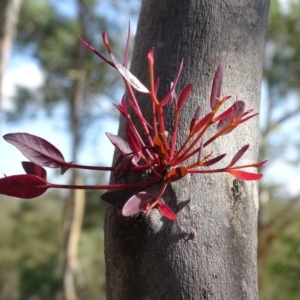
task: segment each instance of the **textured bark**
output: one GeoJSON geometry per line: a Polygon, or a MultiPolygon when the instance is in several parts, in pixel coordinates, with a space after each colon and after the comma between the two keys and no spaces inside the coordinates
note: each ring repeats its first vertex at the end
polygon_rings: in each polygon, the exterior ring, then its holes
{"type": "MultiPolygon", "coordinates": [[[[107,205],[106,210],[105,235],[105,249],[107,273],[107,298],[115,300],[124,299],[173,299],[257,299],[257,217],[258,203],[257,184],[253,182],[241,182],[226,174],[192,175],[173,183],[166,191],[164,199],[178,214],[179,220],[176,224],[163,218],[156,210],[152,211],[149,217],[141,216],[129,220],[123,219],[113,206],[107,205]],[[192,232],[197,233],[194,238],[192,232]]],[[[147,53],[151,47],[155,47],[156,76],[161,78],[160,94],[164,95],[174,77],[181,58],[184,57],[184,68],[180,83],[181,87],[190,82],[194,83],[192,95],[182,110],[178,144],[181,144],[188,132],[189,122],[196,108],[200,103],[205,113],[209,111],[209,98],[213,75],[219,63],[224,64],[225,76],[222,94],[238,95],[240,99],[246,100],[247,107],[258,111],[259,107],[264,39],[269,1],[265,0],[192,1],[154,0],[145,0],[142,5],[136,38],[131,70],[144,83],[149,82],[146,61],[147,53]]],[[[258,119],[254,119],[236,129],[234,132],[213,143],[210,148],[216,155],[226,152],[229,160],[243,145],[250,143],[251,147],[241,162],[253,162],[257,160],[259,136],[258,119]]],[[[171,109],[166,112],[167,128],[171,131],[174,118],[171,109]]],[[[149,100],[139,97],[144,112],[151,111],[149,100]]],[[[124,136],[124,125],[121,119],[120,134],[124,136]]]]}

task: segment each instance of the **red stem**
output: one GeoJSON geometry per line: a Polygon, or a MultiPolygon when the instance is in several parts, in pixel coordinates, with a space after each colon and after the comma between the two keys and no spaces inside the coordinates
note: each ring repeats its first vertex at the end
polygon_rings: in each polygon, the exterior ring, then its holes
{"type": "MultiPolygon", "coordinates": [[[[102,185],[64,185],[48,183],[47,186],[49,188],[55,188],[72,189],[76,189],[95,190],[100,190],[109,189],[107,190],[116,189],[127,189],[139,187],[145,187],[149,185],[153,184],[159,181],[161,179],[156,177],[149,180],[143,182],[127,183],[114,184],[102,185]]],[[[41,186],[38,188],[45,188],[45,186],[41,186]]]]}

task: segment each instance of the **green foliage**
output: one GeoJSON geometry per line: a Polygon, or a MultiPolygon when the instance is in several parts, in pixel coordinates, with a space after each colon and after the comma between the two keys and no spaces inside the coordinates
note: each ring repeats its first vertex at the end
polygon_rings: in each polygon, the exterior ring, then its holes
{"type": "Polygon", "coordinates": [[[287,10],[283,10],[279,0],[272,0],[270,8],[269,22],[267,40],[265,67],[265,75],[271,92],[276,95],[278,100],[284,96],[292,90],[297,90],[299,93],[300,71],[300,42],[299,38],[300,32],[300,20],[299,16],[300,8],[300,2],[293,0],[288,2],[289,6],[287,10]]]}
{"type": "MultiPolygon", "coordinates": [[[[43,300],[63,300],[61,273],[62,269],[60,257],[62,234],[62,222],[64,199],[59,195],[48,193],[46,197],[28,201],[20,201],[16,199],[1,198],[0,223],[0,246],[1,250],[0,261],[0,299],[11,300],[26,300],[30,299],[43,300]]],[[[84,284],[86,299],[105,299],[105,274],[103,240],[103,206],[100,202],[98,193],[88,193],[87,198],[87,205],[82,234],[80,238],[79,253],[79,258],[84,284]]]]}
{"type": "Polygon", "coordinates": [[[265,288],[262,292],[261,297],[262,300],[276,299],[285,300],[289,300],[300,299],[300,288],[299,284],[300,272],[300,222],[298,221],[291,226],[279,236],[274,243],[273,250],[268,257],[265,288]]]}

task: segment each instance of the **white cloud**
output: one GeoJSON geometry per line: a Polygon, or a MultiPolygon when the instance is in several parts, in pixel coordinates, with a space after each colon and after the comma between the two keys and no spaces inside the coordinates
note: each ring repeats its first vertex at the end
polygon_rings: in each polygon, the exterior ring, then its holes
{"type": "Polygon", "coordinates": [[[35,64],[31,62],[27,63],[23,63],[19,66],[14,68],[10,68],[5,72],[3,82],[3,109],[8,110],[12,108],[12,104],[10,100],[14,94],[16,85],[21,85],[30,88],[34,89],[42,85],[44,78],[43,74],[40,68],[35,64]]]}

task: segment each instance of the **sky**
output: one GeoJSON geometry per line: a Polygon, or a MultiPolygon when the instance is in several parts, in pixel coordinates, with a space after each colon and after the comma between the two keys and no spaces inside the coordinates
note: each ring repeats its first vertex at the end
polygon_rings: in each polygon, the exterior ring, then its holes
{"type": "MultiPolygon", "coordinates": [[[[40,114],[38,118],[24,122],[12,124],[0,122],[0,131],[1,135],[13,132],[26,132],[46,138],[51,143],[61,150],[66,160],[70,160],[69,137],[63,124],[59,124],[55,123],[44,115],[40,114]]],[[[14,93],[14,88],[16,84],[21,84],[33,89],[39,87],[43,81],[43,75],[36,62],[33,60],[16,53],[11,58],[7,71],[4,78],[4,108],[8,110],[12,106],[10,98],[14,93]]],[[[114,148],[105,135],[106,131],[116,134],[118,129],[118,123],[115,119],[107,118],[101,124],[99,131],[99,138],[97,142],[89,144],[81,153],[78,163],[85,164],[103,163],[103,165],[111,165],[114,148]]],[[[300,180],[299,168],[293,168],[279,160],[268,163],[268,168],[261,170],[264,174],[264,180],[274,182],[283,183],[288,193],[293,195],[299,192],[300,186],[299,184],[300,180]],[[278,174],[288,174],[285,176],[278,176],[278,174]]],[[[20,162],[27,159],[14,147],[0,138],[0,174],[10,175],[24,173],[22,168],[20,162]]],[[[267,96],[266,89],[263,84],[262,89],[262,96],[260,116],[262,126],[266,112],[265,100],[267,96]]],[[[60,8],[67,13],[74,14],[74,11],[67,9],[72,1],[68,0],[63,3],[60,8]]],[[[57,172],[49,171],[51,182],[64,182],[62,178],[57,178],[57,172]]],[[[131,25],[132,32],[135,32],[136,24],[136,19],[131,25]]],[[[293,106],[293,99],[287,99],[293,106]]]]}

